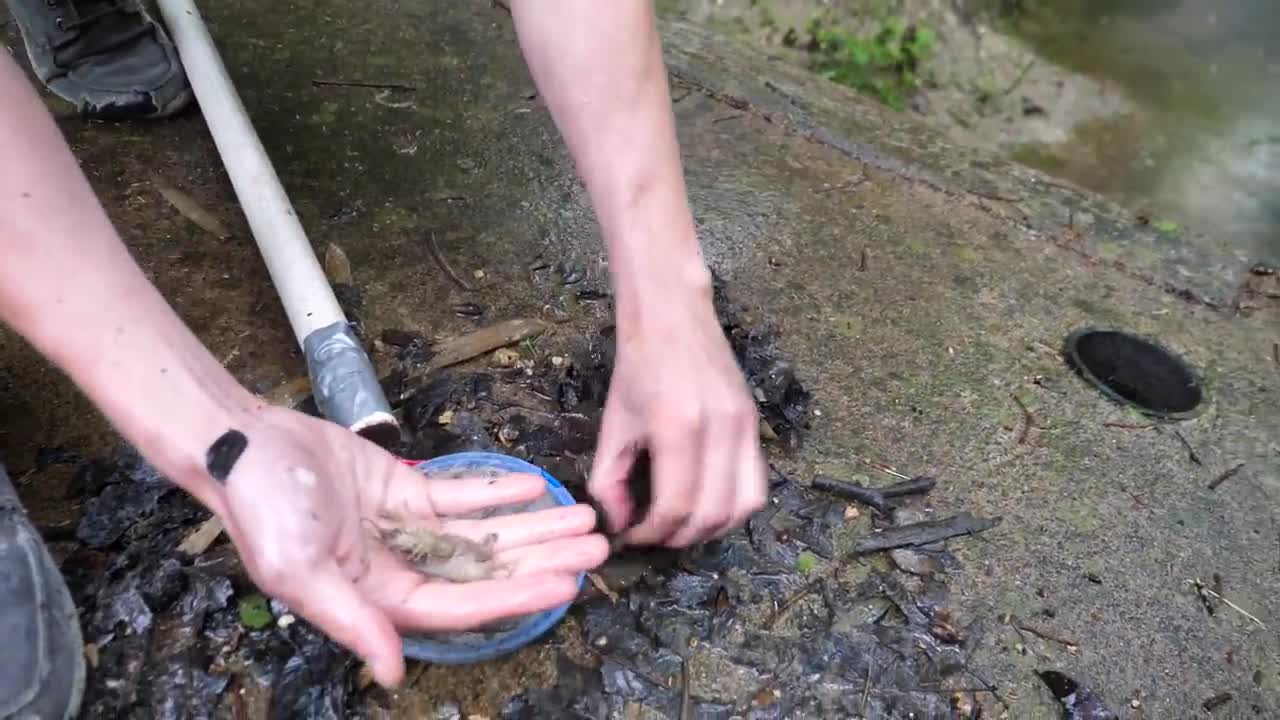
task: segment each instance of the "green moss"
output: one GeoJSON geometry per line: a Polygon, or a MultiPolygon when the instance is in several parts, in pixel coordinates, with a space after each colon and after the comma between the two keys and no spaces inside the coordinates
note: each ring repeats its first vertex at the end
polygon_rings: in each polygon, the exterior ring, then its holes
{"type": "Polygon", "coordinates": [[[262,594],[254,594],[241,598],[238,602],[238,611],[241,624],[251,629],[261,629],[270,625],[273,619],[267,599],[262,594]]]}

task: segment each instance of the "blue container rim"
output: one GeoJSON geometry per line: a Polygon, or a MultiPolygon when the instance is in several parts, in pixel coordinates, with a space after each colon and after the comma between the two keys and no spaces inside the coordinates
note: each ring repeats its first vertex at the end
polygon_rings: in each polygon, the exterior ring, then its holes
{"type": "MultiPolygon", "coordinates": [[[[516,629],[506,634],[499,635],[489,642],[462,646],[418,636],[403,636],[404,656],[409,659],[445,665],[468,664],[489,661],[514,652],[533,642],[552,629],[565,616],[572,602],[527,616],[516,629]]],[[[414,468],[424,472],[441,472],[460,465],[495,468],[515,473],[539,474],[545,480],[548,491],[561,506],[578,504],[576,500],[558,480],[542,468],[515,457],[498,453],[478,451],[468,451],[441,456],[417,463],[414,468]]],[[[579,573],[577,581],[580,591],[585,580],[585,573],[579,573]]]]}

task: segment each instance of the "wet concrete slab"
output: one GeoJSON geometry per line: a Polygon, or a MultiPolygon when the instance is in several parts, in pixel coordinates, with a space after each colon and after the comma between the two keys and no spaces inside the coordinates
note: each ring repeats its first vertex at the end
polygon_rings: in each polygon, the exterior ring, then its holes
{"type": "MultiPolygon", "coordinates": [[[[960,564],[948,577],[951,610],[970,631],[969,663],[1001,696],[980,693],[990,712],[1016,718],[1053,716],[1058,706],[1033,672],[1054,667],[1088,684],[1125,717],[1179,717],[1215,694],[1233,693],[1219,715],[1268,717],[1280,711],[1280,606],[1272,589],[1280,573],[1280,532],[1273,510],[1280,487],[1279,306],[1265,299],[1249,314],[1230,308],[1249,263],[1222,248],[1160,237],[1104,201],[942,140],[852,94],[768,62],[692,27],[667,23],[664,28],[693,203],[708,258],[752,319],[777,324],[781,349],[814,397],[812,424],[799,455],[772,454],[779,470],[803,485],[817,472],[879,485],[891,480],[856,457],[939,478],[927,502],[941,517],[963,510],[1004,519],[999,527],[951,546],[960,564]],[[1057,351],[1065,335],[1083,325],[1121,326],[1158,338],[1204,370],[1211,399],[1199,418],[1162,429],[1105,400],[1066,369],[1057,351]],[[1226,597],[1267,627],[1220,603],[1212,616],[1187,581],[1216,575],[1226,597]],[[1010,615],[1073,646],[1012,628],[1010,615]],[[1212,491],[1207,485],[1241,462],[1244,468],[1212,491]]],[[[569,354],[608,313],[605,305],[577,302],[555,270],[560,263],[584,275],[584,285],[608,289],[603,253],[585,193],[522,64],[507,15],[488,4],[316,2],[220,3],[204,10],[241,94],[318,251],[334,241],[349,255],[362,299],[355,311],[369,339],[392,327],[444,338],[510,317],[570,317],[525,353],[569,354]],[[414,91],[315,85],[315,79],[403,83],[414,91]],[[440,268],[427,241],[433,234],[441,255],[477,290],[466,291],[440,268]],[[480,319],[458,317],[449,307],[464,301],[485,308],[480,319]]],[[[246,384],[263,392],[306,372],[201,118],[195,114],[157,124],[101,125],[65,118],[61,125],[137,259],[217,357],[246,384]],[[185,220],[155,191],[154,176],[188,193],[233,230],[220,240],[185,220]]],[[[87,498],[60,491],[71,481],[62,465],[35,471],[38,451],[61,445],[92,456],[113,444],[112,433],[65,379],[8,332],[0,337],[0,455],[14,470],[41,525],[66,542],[87,498]]],[[[420,668],[413,686],[368,704],[370,715],[415,717],[445,701],[460,702],[462,713],[495,717],[522,688],[592,687],[580,668],[601,660],[597,625],[648,596],[629,589],[618,608],[579,609],[542,645],[477,669],[420,668]]],[[[699,713],[718,718],[721,706],[758,717],[807,717],[803,706],[743,709],[769,686],[766,648],[726,658],[714,643],[704,654],[686,646],[699,713]]],[[[606,709],[628,717],[678,717],[679,696],[660,693],[645,674],[679,678],[671,654],[651,644],[593,673],[604,697],[633,699],[606,709]]],[[[753,600],[742,622],[754,633],[799,584],[793,576],[753,600]]],[[[836,543],[871,530],[869,511],[809,522],[836,543]]],[[[864,666],[835,670],[832,692],[871,693],[864,666]]],[[[795,646],[824,633],[801,624],[778,631],[795,646]]],[[[669,619],[648,622],[677,640],[689,636],[669,619]]],[[[556,697],[543,693],[524,706],[545,709],[556,697]]],[[[831,590],[855,595],[856,576],[831,590]]]]}

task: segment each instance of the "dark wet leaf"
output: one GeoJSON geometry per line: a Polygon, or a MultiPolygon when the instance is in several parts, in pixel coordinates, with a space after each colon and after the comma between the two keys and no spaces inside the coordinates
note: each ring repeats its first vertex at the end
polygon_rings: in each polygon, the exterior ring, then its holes
{"type": "Polygon", "coordinates": [[[76,533],[77,539],[91,547],[104,547],[115,543],[133,524],[154,511],[160,498],[176,488],[172,484],[158,482],[128,480],[108,485],[99,496],[89,501],[76,533]]]}
{"type": "Polygon", "coordinates": [[[1079,684],[1074,679],[1058,671],[1050,670],[1036,673],[1062,705],[1064,709],[1064,720],[1118,720],[1119,716],[1108,708],[1101,699],[1089,688],[1079,684]]]}

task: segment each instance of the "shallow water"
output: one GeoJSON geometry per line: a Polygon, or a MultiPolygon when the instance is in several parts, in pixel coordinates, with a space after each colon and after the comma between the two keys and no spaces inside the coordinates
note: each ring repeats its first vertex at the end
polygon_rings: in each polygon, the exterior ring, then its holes
{"type": "Polygon", "coordinates": [[[1280,31],[1280,5],[1272,0],[1030,0],[1006,15],[1009,27],[1048,58],[1071,69],[1109,82],[1136,101],[1137,111],[1073,128],[1066,142],[1023,147],[1014,154],[1020,160],[1110,196],[1172,232],[1187,231],[1208,234],[1249,259],[1280,257],[1280,48],[1272,40],[1280,31]]]}

